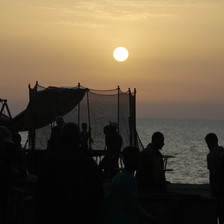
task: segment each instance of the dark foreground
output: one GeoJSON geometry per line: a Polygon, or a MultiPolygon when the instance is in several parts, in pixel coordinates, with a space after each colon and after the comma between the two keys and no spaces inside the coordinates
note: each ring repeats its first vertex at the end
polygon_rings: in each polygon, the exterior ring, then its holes
{"type": "MultiPolygon", "coordinates": [[[[168,184],[168,191],[163,193],[147,192],[143,192],[139,195],[141,205],[147,210],[154,214],[158,219],[158,224],[196,224],[217,224],[217,201],[213,198],[210,197],[210,190],[208,184],[168,184]]],[[[104,186],[106,190],[110,187],[108,184],[104,186]]]]}
{"type": "Polygon", "coordinates": [[[140,201],[144,208],[150,211],[156,215],[159,219],[160,223],[172,224],[176,223],[181,224],[201,224],[199,223],[208,224],[217,224],[217,201],[213,198],[210,197],[209,185],[182,184],[169,184],[168,187],[168,192],[164,193],[155,194],[149,193],[145,193],[140,196],[140,201]]]}
{"type": "MultiPolygon", "coordinates": [[[[170,224],[201,224],[199,223],[208,224],[217,224],[217,201],[213,198],[210,197],[209,185],[207,184],[198,185],[194,184],[168,184],[168,191],[164,193],[144,192],[140,194],[140,202],[144,208],[154,214],[158,219],[159,223],[170,224]]],[[[0,223],[21,223],[25,224],[27,223],[31,224],[34,223],[33,216],[34,209],[33,202],[33,198],[35,191],[35,186],[34,182],[25,183],[18,184],[18,187],[13,188],[12,191],[11,197],[9,201],[9,207],[7,217],[7,221],[5,221],[3,216],[0,216],[0,223]]],[[[105,198],[109,189],[110,183],[104,184],[105,194],[105,198]]]]}

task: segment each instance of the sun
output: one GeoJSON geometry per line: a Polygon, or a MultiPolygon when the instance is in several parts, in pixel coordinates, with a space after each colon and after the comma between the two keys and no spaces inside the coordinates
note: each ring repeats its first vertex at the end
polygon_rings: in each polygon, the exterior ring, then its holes
{"type": "Polygon", "coordinates": [[[114,59],[120,62],[122,62],[128,59],[129,53],[127,49],[123,47],[118,47],[113,51],[113,55],[114,59]]]}

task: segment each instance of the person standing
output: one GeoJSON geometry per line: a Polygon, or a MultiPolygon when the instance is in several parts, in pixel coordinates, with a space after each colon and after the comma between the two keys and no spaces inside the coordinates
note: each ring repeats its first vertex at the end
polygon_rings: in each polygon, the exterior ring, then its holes
{"type": "Polygon", "coordinates": [[[104,181],[108,178],[111,179],[114,177],[118,170],[115,169],[119,167],[118,165],[119,157],[120,157],[121,149],[123,142],[122,138],[118,132],[118,125],[115,123],[110,123],[110,125],[104,127],[105,141],[106,148],[106,153],[104,157],[98,166],[101,173],[102,180],[104,181]]]}
{"type": "Polygon", "coordinates": [[[163,148],[164,144],[164,135],[160,132],[155,132],[152,136],[151,143],[149,143],[145,149],[141,152],[140,156],[141,162],[136,174],[136,178],[138,182],[140,190],[148,190],[165,191],[166,189],[166,182],[163,156],[160,151],[163,148]]]}
{"type": "Polygon", "coordinates": [[[218,144],[218,138],[216,134],[214,133],[210,133],[206,135],[205,140],[206,143],[209,150],[209,152],[207,155],[207,165],[209,172],[209,181],[210,185],[211,195],[219,200],[218,213],[219,219],[219,223],[222,224],[224,223],[224,148],[218,144]]]}
{"type": "Polygon", "coordinates": [[[48,142],[48,147],[47,147],[49,151],[51,151],[56,150],[59,146],[61,134],[62,129],[65,124],[63,117],[59,116],[57,117],[56,118],[56,127],[55,125],[52,129],[50,138],[48,142]]]}
{"type": "Polygon", "coordinates": [[[82,129],[80,132],[80,146],[87,152],[88,152],[92,149],[91,147],[91,143],[93,143],[93,141],[91,137],[91,133],[88,131],[87,130],[87,123],[83,122],[81,125],[82,129]]]}
{"type": "Polygon", "coordinates": [[[215,197],[219,197],[220,193],[221,176],[222,168],[222,162],[224,154],[224,149],[223,147],[218,145],[218,139],[217,135],[213,133],[209,133],[205,138],[205,141],[209,150],[209,152],[207,155],[207,165],[209,172],[209,178],[211,193],[211,195],[215,197]]]}

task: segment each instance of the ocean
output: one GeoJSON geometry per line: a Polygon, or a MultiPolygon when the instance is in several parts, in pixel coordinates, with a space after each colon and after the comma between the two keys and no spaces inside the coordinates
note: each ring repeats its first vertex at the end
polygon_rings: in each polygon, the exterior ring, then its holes
{"type": "Polygon", "coordinates": [[[166,179],[172,183],[182,183],[201,184],[205,184],[209,182],[209,173],[207,167],[207,163],[206,158],[208,153],[208,149],[206,144],[204,138],[208,133],[212,132],[216,133],[219,139],[219,145],[224,145],[224,120],[201,120],[179,119],[157,119],[141,118],[137,118],[137,131],[140,138],[145,147],[151,141],[151,137],[154,132],[159,131],[163,133],[165,138],[165,144],[161,152],[162,154],[167,155],[171,155],[175,157],[168,159],[167,168],[173,169],[173,171],[166,172],[166,179]]]}
{"type": "MultiPolygon", "coordinates": [[[[167,168],[173,169],[173,171],[166,172],[166,179],[172,183],[179,183],[186,184],[184,183],[197,184],[208,184],[209,173],[207,167],[207,163],[206,158],[209,151],[205,142],[204,138],[208,133],[212,132],[216,133],[219,139],[219,145],[224,146],[224,120],[202,120],[180,119],[159,119],[141,118],[137,118],[136,121],[137,132],[144,147],[146,147],[149,142],[151,142],[151,137],[154,132],[159,131],[163,133],[165,138],[165,144],[161,152],[164,155],[170,155],[175,157],[168,159],[167,168]]],[[[21,133],[23,138],[22,144],[23,146],[27,138],[27,132],[21,133]]]]}

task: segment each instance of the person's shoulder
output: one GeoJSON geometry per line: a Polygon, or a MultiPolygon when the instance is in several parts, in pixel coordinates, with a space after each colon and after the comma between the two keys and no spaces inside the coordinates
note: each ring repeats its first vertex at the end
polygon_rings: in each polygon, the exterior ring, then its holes
{"type": "Polygon", "coordinates": [[[77,159],[78,157],[84,164],[88,164],[90,166],[94,168],[97,167],[97,164],[91,155],[91,154],[86,151],[81,147],[80,146],[77,150],[73,150],[75,151],[74,153],[77,159]]]}
{"type": "Polygon", "coordinates": [[[221,156],[224,155],[224,147],[223,146],[219,146],[217,147],[211,152],[209,153],[212,155],[217,155],[221,156]]]}
{"type": "Polygon", "coordinates": [[[135,182],[135,177],[131,174],[128,172],[123,170],[123,171],[120,172],[114,177],[112,182],[117,183],[119,182],[121,185],[125,185],[126,186],[130,184],[131,182],[135,182]]]}
{"type": "Polygon", "coordinates": [[[17,150],[16,145],[14,143],[10,142],[5,142],[5,147],[6,145],[7,150],[11,150],[12,152],[16,152],[17,150]]]}
{"type": "Polygon", "coordinates": [[[59,129],[59,127],[57,125],[53,127],[52,130],[53,131],[55,131],[59,129]]]}
{"type": "Polygon", "coordinates": [[[149,143],[141,152],[141,154],[148,155],[146,154],[151,154],[152,152],[151,148],[151,144],[149,143]]]}
{"type": "Polygon", "coordinates": [[[87,135],[89,133],[85,130],[81,130],[80,133],[80,135],[87,135]]]}
{"type": "Polygon", "coordinates": [[[152,151],[152,143],[149,143],[146,147],[145,149],[150,152],[152,151]]]}
{"type": "Polygon", "coordinates": [[[125,171],[120,172],[122,173],[123,177],[124,186],[126,186],[126,189],[131,188],[137,184],[136,179],[133,175],[133,174],[130,173],[125,171]]]}
{"type": "Polygon", "coordinates": [[[120,140],[121,141],[122,141],[122,137],[117,131],[114,136],[115,138],[120,140]]]}
{"type": "Polygon", "coordinates": [[[221,153],[224,153],[224,147],[223,146],[219,146],[218,149],[221,153]]]}

